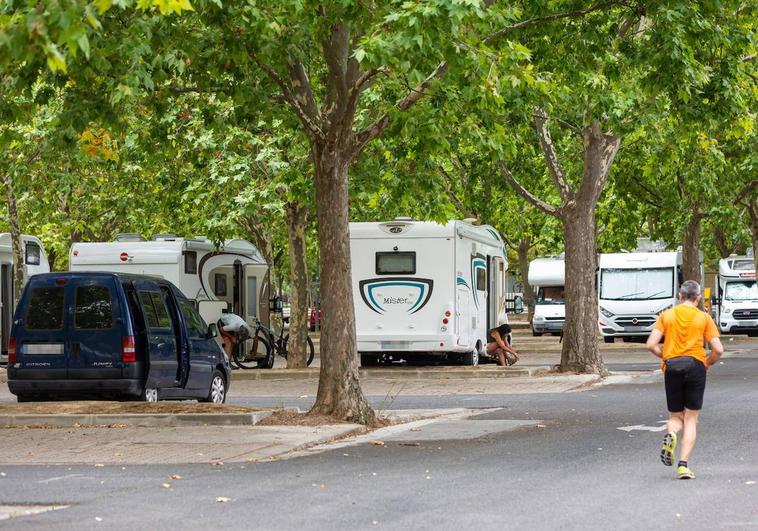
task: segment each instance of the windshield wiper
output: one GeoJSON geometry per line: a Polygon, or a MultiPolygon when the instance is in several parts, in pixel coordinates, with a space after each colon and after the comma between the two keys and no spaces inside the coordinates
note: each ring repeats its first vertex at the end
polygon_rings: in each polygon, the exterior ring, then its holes
{"type": "Polygon", "coordinates": [[[645,298],[648,299],[652,299],[652,298],[664,293],[669,290],[665,289],[667,290],[662,290],[651,295],[645,298]]]}
{"type": "Polygon", "coordinates": [[[631,297],[645,293],[643,292],[635,292],[637,293],[632,293],[621,296],[617,299],[624,299],[628,297],[631,297]]]}

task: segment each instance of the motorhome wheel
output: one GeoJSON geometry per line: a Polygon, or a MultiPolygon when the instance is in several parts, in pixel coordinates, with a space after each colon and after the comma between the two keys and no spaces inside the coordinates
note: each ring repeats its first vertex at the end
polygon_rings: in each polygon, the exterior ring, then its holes
{"type": "Polygon", "coordinates": [[[471,366],[475,366],[479,365],[479,353],[477,349],[473,349],[472,351],[467,353],[462,356],[461,360],[463,365],[471,366]]]}
{"type": "Polygon", "coordinates": [[[140,397],[142,401],[149,402],[158,402],[158,392],[156,388],[145,388],[142,393],[141,397],[140,397]]]}

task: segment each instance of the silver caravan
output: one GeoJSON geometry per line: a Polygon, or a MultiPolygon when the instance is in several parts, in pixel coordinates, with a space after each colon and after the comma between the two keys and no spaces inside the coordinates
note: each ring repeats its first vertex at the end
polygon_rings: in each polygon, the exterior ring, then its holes
{"type": "Polygon", "coordinates": [[[205,238],[183,238],[172,235],[155,235],[148,241],[138,235],[122,234],[113,242],[76,243],[71,246],[69,257],[71,271],[101,271],[150,275],[164,278],[177,286],[186,297],[195,302],[202,317],[207,323],[216,322],[223,312],[229,311],[241,316],[251,324],[256,317],[268,325],[268,287],[266,283],[267,264],[254,245],[244,240],[227,240],[217,247],[213,242],[205,238]]]}
{"type": "MultiPolygon", "coordinates": [[[[11,233],[0,233],[0,327],[1,341],[0,362],[7,363],[7,352],[14,311],[14,270],[16,266],[13,254],[11,233]]],[[[47,256],[40,240],[33,236],[23,235],[24,253],[24,281],[26,282],[32,275],[49,272],[50,268],[47,256]]]]}
{"type": "Polygon", "coordinates": [[[451,221],[445,224],[415,221],[399,218],[391,222],[350,223],[353,289],[355,308],[358,348],[363,366],[376,364],[380,359],[399,359],[412,360],[430,356],[475,366],[486,349],[488,329],[507,322],[505,283],[508,264],[502,239],[495,229],[489,226],[477,226],[464,221],[451,221]]]}

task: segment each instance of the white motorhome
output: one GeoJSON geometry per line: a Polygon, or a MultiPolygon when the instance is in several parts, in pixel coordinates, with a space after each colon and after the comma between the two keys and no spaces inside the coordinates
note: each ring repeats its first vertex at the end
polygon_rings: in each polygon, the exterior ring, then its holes
{"type": "Polygon", "coordinates": [[[465,221],[452,221],[442,224],[400,218],[388,222],[350,223],[350,232],[353,286],[358,348],[363,366],[374,365],[381,359],[401,359],[410,360],[431,356],[476,365],[486,348],[488,330],[506,322],[506,271],[508,265],[502,238],[491,226],[477,226],[465,221]]]}
{"type": "Polygon", "coordinates": [[[544,258],[538,258],[529,263],[528,280],[529,284],[534,288],[536,296],[532,325],[533,336],[539,336],[545,333],[561,333],[565,320],[565,303],[564,299],[565,281],[565,264],[563,255],[554,257],[544,258]]]}
{"type": "MultiPolygon", "coordinates": [[[[7,359],[7,350],[14,313],[14,272],[15,264],[12,247],[11,233],[0,233],[0,331],[1,341],[0,362],[5,363],[7,359]]],[[[24,276],[25,282],[32,275],[40,273],[46,273],[50,271],[48,259],[42,244],[39,239],[33,236],[23,235],[24,249],[24,276]]]]}
{"type": "Polygon", "coordinates": [[[206,238],[183,238],[172,235],[155,235],[148,241],[136,234],[121,234],[112,242],[74,243],[69,253],[70,271],[102,271],[151,275],[161,277],[173,283],[190,299],[196,302],[199,311],[204,320],[209,323],[216,322],[223,312],[228,311],[241,316],[251,325],[256,317],[268,325],[269,304],[266,277],[268,265],[254,245],[244,240],[229,240],[218,246],[206,238]]]}
{"type": "MultiPolygon", "coordinates": [[[[649,334],[660,313],[676,304],[679,287],[682,281],[682,251],[659,251],[664,246],[659,242],[650,242],[646,245],[642,239],[637,252],[601,254],[599,258],[598,278],[599,328],[605,342],[613,342],[615,337],[643,337],[649,334]]],[[[703,258],[701,253],[700,260],[701,275],[702,277],[703,258]]]]}
{"type": "Polygon", "coordinates": [[[746,333],[752,336],[758,335],[758,287],[753,256],[731,256],[719,261],[718,299],[720,299],[718,320],[721,331],[727,333],[746,333]]]}

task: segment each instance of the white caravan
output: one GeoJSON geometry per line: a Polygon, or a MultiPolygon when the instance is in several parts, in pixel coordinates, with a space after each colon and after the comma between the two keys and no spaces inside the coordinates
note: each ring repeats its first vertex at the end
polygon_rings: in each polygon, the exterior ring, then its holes
{"type": "Polygon", "coordinates": [[[732,256],[720,260],[719,265],[718,296],[720,300],[718,321],[721,331],[727,333],[747,333],[752,336],[758,335],[758,286],[756,279],[754,260],[752,256],[732,256]]]}
{"type": "MultiPolygon", "coordinates": [[[[1,341],[0,362],[7,363],[7,350],[14,311],[14,271],[15,263],[12,248],[12,239],[10,233],[0,233],[0,331],[1,341]]],[[[24,249],[24,280],[35,274],[50,272],[48,259],[40,240],[33,236],[23,235],[24,249]]]]}
{"type": "Polygon", "coordinates": [[[171,235],[155,235],[148,241],[136,234],[121,234],[112,242],[74,243],[69,253],[70,271],[103,271],[151,275],[163,278],[173,283],[190,299],[196,302],[199,312],[207,323],[217,322],[223,312],[229,311],[241,316],[251,325],[257,316],[264,324],[268,324],[268,287],[266,283],[267,264],[254,245],[244,240],[228,240],[218,247],[211,241],[203,237],[187,239],[171,235]]]}
{"type": "MultiPolygon", "coordinates": [[[[598,280],[599,324],[600,333],[608,343],[613,342],[615,337],[633,337],[648,336],[660,313],[676,304],[678,291],[682,280],[682,254],[680,250],[674,252],[657,250],[660,246],[659,242],[650,242],[659,247],[653,246],[630,253],[601,254],[599,258],[598,280]]],[[[702,277],[703,258],[701,253],[700,260],[701,275],[702,277]]]]}
{"type": "Polygon", "coordinates": [[[495,229],[489,226],[477,226],[464,221],[450,221],[444,225],[400,218],[387,222],[350,223],[350,232],[353,288],[358,346],[363,366],[374,365],[381,359],[403,359],[410,361],[428,356],[459,361],[471,365],[478,364],[480,355],[486,353],[487,333],[491,328],[507,322],[505,281],[508,264],[502,239],[495,229]]]}
{"type": "Polygon", "coordinates": [[[565,280],[565,264],[563,255],[547,258],[538,258],[529,263],[528,282],[534,288],[536,296],[532,326],[533,336],[539,336],[545,333],[561,333],[565,320],[565,304],[564,300],[565,280]]]}

